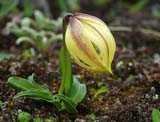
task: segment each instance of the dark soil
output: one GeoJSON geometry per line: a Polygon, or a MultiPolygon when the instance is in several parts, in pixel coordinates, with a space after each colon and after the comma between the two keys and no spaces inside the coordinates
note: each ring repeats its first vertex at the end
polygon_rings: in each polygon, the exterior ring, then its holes
{"type": "Polygon", "coordinates": [[[7,85],[7,79],[11,76],[18,76],[26,78],[34,72],[36,75],[36,82],[46,85],[53,93],[57,93],[61,80],[59,71],[58,56],[58,51],[63,43],[60,42],[53,44],[47,52],[31,59],[26,59],[21,56],[21,52],[25,49],[31,47],[28,45],[22,45],[18,46],[14,44],[15,35],[0,35],[0,52],[8,52],[16,54],[16,57],[4,60],[0,64],[0,100],[5,104],[0,109],[0,122],[17,122],[17,114],[23,111],[31,113],[33,118],[37,116],[43,118],[45,122],[94,122],[151,122],[151,114],[154,107],[160,109],[160,55],[160,37],[154,34],[160,31],[160,25],[158,17],[150,19],[146,17],[137,18],[132,16],[130,17],[118,17],[109,22],[109,25],[122,26],[126,26],[132,29],[132,31],[118,30],[120,31],[113,31],[117,46],[116,54],[112,65],[114,74],[113,76],[102,73],[97,73],[88,71],[80,67],[73,62],[73,74],[77,76],[81,82],[87,83],[87,95],[83,101],[79,104],[77,108],[79,112],[76,114],[70,114],[64,111],[62,112],[58,112],[53,104],[46,103],[48,102],[32,100],[25,97],[15,101],[13,98],[18,91],[12,88],[7,85]],[[105,86],[108,88],[108,92],[94,96],[96,92],[101,86],[105,86]],[[89,114],[94,114],[97,116],[93,119],[85,117],[89,114]],[[141,30],[148,29],[153,32],[147,33],[141,30]]]}

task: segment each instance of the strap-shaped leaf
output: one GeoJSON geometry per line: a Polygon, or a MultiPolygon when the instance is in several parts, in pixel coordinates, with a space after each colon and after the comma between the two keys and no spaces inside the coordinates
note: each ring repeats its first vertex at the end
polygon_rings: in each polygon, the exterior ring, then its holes
{"type": "Polygon", "coordinates": [[[0,8],[0,18],[5,16],[9,11],[15,7],[16,7],[16,6],[18,2],[18,0],[0,0],[1,7],[0,8]]]}
{"type": "Polygon", "coordinates": [[[8,84],[14,88],[19,89],[25,91],[25,90],[34,89],[39,89],[43,91],[49,91],[47,88],[42,85],[38,84],[32,80],[28,80],[23,78],[17,77],[10,77],[8,80],[8,84]]]}
{"type": "Polygon", "coordinates": [[[4,53],[0,53],[0,61],[4,60],[5,59],[9,59],[10,58],[15,56],[12,54],[4,53]]]}
{"type": "Polygon", "coordinates": [[[28,37],[21,37],[16,40],[16,44],[21,44],[19,43],[25,42],[30,44],[35,45],[35,43],[32,38],[28,37]]]}
{"type": "Polygon", "coordinates": [[[15,95],[14,98],[16,99],[20,97],[24,97],[23,96],[38,100],[43,100],[49,102],[53,102],[53,96],[49,91],[47,92],[43,91],[39,89],[31,89],[29,90],[23,91],[15,95]]]}
{"type": "Polygon", "coordinates": [[[66,111],[67,109],[67,112],[72,113],[76,113],[77,112],[76,105],[71,99],[61,94],[57,94],[56,97],[60,99],[64,104],[65,108],[66,111]]]}
{"type": "Polygon", "coordinates": [[[72,85],[69,90],[67,94],[67,98],[68,97],[73,100],[76,104],[82,101],[86,94],[86,85],[79,82],[79,81],[76,77],[76,76],[73,77],[73,81],[72,85]]]}

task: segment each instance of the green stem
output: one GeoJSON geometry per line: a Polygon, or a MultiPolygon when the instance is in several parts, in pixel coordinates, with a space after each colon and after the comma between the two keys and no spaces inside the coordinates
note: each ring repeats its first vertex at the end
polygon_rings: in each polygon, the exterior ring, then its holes
{"type": "Polygon", "coordinates": [[[63,19],[63,34],[64,46],[61,48],[59,56],[60,67],[62,76],[61,85],[60,84],[59,94],[63,94],[64,93],[66,94],[70,88],[72,83],[72,70],[71,65],[70,56],[65,44],[65,36],[66,30],[69,20],[69,18],[73,15],[69,13],[70,14],[65,15],[63,19]]]}
{"type": "Polygon", "coordinates": [[[68,51],[65,46],[63,46],[60,51],[59,59],[60,63],[60,68],[62,76],[61,84],[60,86],[59,93],[61,94],[65,93],[66,94],[70,88],[72,84],[72,70],[70,56],[68,51]]]}
{"type": "Polygon", "coordinates": [[[66,46],[63,46],[60,51],[60,55],[59,59],[61,72],[62,78],[60,87],[59,92],[61,94],[65,93],[63,92],[65,92],[66,94],[69,89],[72,83],[72,74],[71,65],[70,56],[68,50],[67,51],[66,46]]]}

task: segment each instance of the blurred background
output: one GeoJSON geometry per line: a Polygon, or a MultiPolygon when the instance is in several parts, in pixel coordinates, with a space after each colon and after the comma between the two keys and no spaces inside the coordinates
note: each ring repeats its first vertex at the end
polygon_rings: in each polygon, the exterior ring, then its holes
{"type": "Polygon", "coordinates": [[[9,14],[13,14],[20,13],[24,16],[31,16],[33,15],[33,11],[38,9],[38,10],[42,11],[45,15],[52,18],[56,18],[68,12],[82,12],[94,15],[99,17],[106,21],[112,21],[112,18],[117,17],[124,17],[133,16],[137,18],[138,19],[142,17],[143,16],[148,16],[151,18],[155,17],[160,18],[160,1],[158,0],[0,0],[0,19],[4,18],[9,14]]]}
{"type": "MultiPolygon", "coordinates": [[[[11,29],[14,27],[9,27],[9,31],[4,29],[9,21],[17,24],[22,23],[26,23],[25,19],[24,20],[25,22],[21,22],[24,18],[28,17],[31,22],[31,19],[35,19],[35,24],[31,25],[36,27],[36,29],[40,30],[49,29],[52,33],[53,29],[56,33],[62,33],[62,18],[65,13],[69,13],[80,12],[93,15],[98,17],[102,19],[109,27],[114,34],[116,31],[115,37],[117,41],[117,45],[123,47],[123,41],[128,41],[134,42],[133,46],[135,47],[137,46],[136,41],[140,41],[140,36],[144,40],[151,40],[151,37],[160,39],[160,33],[159,35],[160,27],[160,0],[0,0],[0,30],[2,33],[2,35],[6,35],[10,31],[16,33],[17,33],[15,29],[11,29]],[[38,10],[41,13],[34,12],[38,10]],[[132,35],[135,36],[133,41],[132,35]],[[143,35],[139,35],[140,32],[143,35]],[[136,33],[137,37],[135,37],[136,33]]],[[[22,27],[26,25],[22,25],[22,27]]],[[[56,38],[60,39],[59,37],[56,38]]]]}
{"type": "MultiPolygon", "coordinates": [[[[137,45],[145,45],[148,39],[151,44],[153,39],[158,41],[160,37],[160,0],[0,0],[0,32],[1,36],[10,34],[10,32],[15,34],[17,37],[26,36],[32,35],[32,40],[35,35],[41,36],[42,40],[45,40],[46,36],[48,39],[48,30],[52,41],[49,42],[46,47],[38,47],[38,50],[45,50],[50,44],[54,40],[61,40],[62,26],[61,28],[62,22],[62,18],[65,13],[69,13],[80,12],[96,16],[103,20],[109,27],[116,39],[117,46],[123,48],[128,47],[133,49],[137,48],[137,45]],[[41,31],[45,31],[41,35],[37,34],[41,31]],[[35,31],[35,34],[31,34],[30,31],[35,31]],[[133,43],[130,45],[127,43],[129,42],[133,43]],[[146,41],[140,41],[144,39],[146,41]]],[[[15,44],[15,37],[9,38],[14,41],[11,45],[15,44]]],[[[4,45],[1,40],[0,46],[4,45]]],[[[148,44],[152,47],[153,45],[148,44]]],[[[23,39],[22,40],[27,41],[23,39]]]]}

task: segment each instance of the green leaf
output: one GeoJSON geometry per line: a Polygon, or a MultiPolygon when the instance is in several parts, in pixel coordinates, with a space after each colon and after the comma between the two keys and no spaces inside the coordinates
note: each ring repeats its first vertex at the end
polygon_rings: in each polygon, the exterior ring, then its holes
{"type": "Polygon", "coordinates": [[[80,0],[58,0],[58,5],[62,12],[74,12],[80,9],[80,0]]]}
{"type": "Polygon", "coordinates": [[[62,79],[60,88],[59,93],[67,93],[70,88],[72,84],[72,73],[71,64],[69,52],[67,50],[65,46],[61,48],[60,51],[59,56],[60,68],[62,76],[62,79]]]}
{"type": "Polygon", "coordinates": [[[34,80],[34,74],[30,75],[32,76],[29,76],[27,80],[23,78],[17,77],[10,77],[8,80],[8,84],[14,88],[22,90],[23,91],[14,96],[15,100],[16,99],[20,97],[25,97],[23,96],[38,100],[42,100],[53,103],[55,104],[58,110],[64,110],[64,109],[71,113],[73,113],[77,112],[76,108],[76,104],[73,100],[66,96],[62,94],[58,94],[53,96],[53,94],[45,87],[41,85],[36,83],[34,80]]]}
{"type": "Polygon", "coordinates": [[[4,17],[9,11],[15,7],[16,7],[16,6],[18,2],[18,0],[1,0],[0,3],[1,4],[0,11],[0,18],[4,17]]]}
{"type": "Polygon", "coordinates": [[[52,35],[50,37],[52,38],[49,39],[50,41],[49,40],[50,44],[58,40],[63,40],[63,38],[62,34],[57,34],[57,35],[52,32],[52,35]]]}
{"type": "Polygon", "coordinates": [[[55,97],[59,98],[64,104],[65,109],[64,107],[64,109],[68,111],[66,112],[72,113],[76,113],[77,112],[76,105],[71,99],[66,96],[61,94],[57,94],[55,97]]]}
{"type": "Polygon", "coordinates": [[[10,58],[15,56],[12,54],[4,53],[0,53],[0,61],[4,60],[5,59],[9,59],[10,58]]]}
{"type": "Polygon", "coordinates": [[[22,26],[20,29],[20,33],[21,33],[19,37],[24,36],[24,37],[28,37],[34,39],[36,39],[38,34],[40,34],[38,33],[40,32],[35,29],[30,27],[22,26]]]}
{"type": "Polygon", "coordinates": [[[7,30],[8,29],[12,32],[13,32],[18,35],[20,32],[21,34],[21,32],[19,28],[16,24],[12,22],[8,22],[6,28],[7,26],[7,30]]]}
{"type": "Polygon", "coordinates": [[[4,106],[3,105],[3,103],[0,99],[0,107],[4,106]]]}
{"type": "Polygon", "coordinates": [[[32,0],[23,0],[24,4],[24,8],[23,12],[24,16],[31,16],[33,12],[34,8],[34,5],[32,0]]]}
{"type": "Polygon", "coordinates": [[[38,84],[35,82],[31,80],[27,80],[23,78],[17,77],[10,77],[8,80],[8,84],[14,88],[19,89],[25,91],[25,90],[34,89],[39,89],[45,91],[49,91],[47,88],[42,85],[38,84]]]}
{"type": "Polygon", "coordinates": [[[152,112],[152,122],[160,122],[160,111],[159,110],[154,108],[152,112]]]}
{"type": "Polygon", "coordinates": [[[132,13],[135,13],[141,10],[149,1],[150,0],[141,0],[139,1],[128,10],[132,13]]]}
{"type": "Polygon", "coordinates": [[[33,73],[27,77],[27,80],[34,82],[36,81],[34,79],[35,73],[33,73]]]}
{"type": "Polygon", "coordinates": [[[72,85],[69,90],[66,96],[70,98],[71,100],[72,98],[72,102],[73,100],[76,104],[82,101],[86,94],[86,85],[85,84],[81,84],[79,81],[76,77],[76,76],[73,77],[73,81],[72,85]]]}
{"type": "Polygon", "coordinates": [[[87,114],[86,117],[86,118],[95,119],[96,117],[96,115],[92,113],[91,114],[87,114]]]}
{"type": "Polygon", "coordinates": [[[36,10],[34,13],[35,17],[35,21],[33,23],[34,26],[38,26],[40,29],[53,30],[53,29],[55,26],[54,21],[51,20],[45,17],[41,11],[36,10]]]}
{"type": "Polygon", "coordinates": [[[34,57],[35,56],[35,52],[29,49],[25,49],[24,51],[23,49],[22,55],[25,59],[26,58],[30,59],[34,57]]]}
{"type": "Polygon", "coordinates": [[[42,24],[42,22],[44,22],[46,18],[42,13],[41,11],[35,10],[34,15],[35,15],[35,19],[37,23],[42,24]]]}
{"type": "Polygon", "coordinates": [[[43,122],[43,119],[39,117],[35,117],[33,120],[33,122],[43,122]]]}
{"type": "Polygon", "coordinates": [[[58,4],[61,10],[62,11],[68,12],[66,11],[68,11],[65,3],[65,0],[58,0],[58,4]]]}
{"type": "MultiPolygon", "coordinates": [[[[58,40],[62,40],[62,34],[56,33],[60,31],[62,23],[62,18],[60,18],[56,20],[52,20],[46,17],[39,11],[35,11],[34,15],[35,15],[34,19],[28,17],[24,17],[20,23],[20,24],[15,23],[11,22],[7,23],[7,27],[10,31],[11,32],[15,34],[18,38],[16,41],[17,44],[23,43],[27,43],[30,44],[35,47],[38,51],[43,52],[53,43],[58,40]]],[[[26,0],[24,1],[28,1],[32,2],[30,0],[26,0]]]]}
{"type": "Polygon", "coordinates": [[[41,89],[30,89],[19,93],[14,96],[15,100],[16,99],[20,97],[25,97],[23,96],[27,97],[38,100],[43,100],[49,102],[53,102],[53,96],[48,90],[48,92],[40,90],[41,89]]]}
{"type": "Polygon", "coordinates": [[[97,90],[94,96],[95,97],[96,97],[100,94],[108,92],[108,88],[104,86],[101,86],[103,87],[99,87],[101,88],[97,90]]]}
{"type": "Polygon", "coordinates": [[[20,37],[16,40],[16,44],[19,44],[23,42],[24,43],[25,42],[33,45],[37,45],[36,44],[32,38],[28,37],[20,37]]]}
{"type": "Polygon", "coordinates": [[[62,105],[63,106],[65,105],[59,100],[61,99],[58,99],[57,95],[54,95],[53,98],[53,103],[56,107],[58,111],[64,110],[62,109],[62,105]]]}
{"type": "Polygon", "coordinates": [[[21,27],[29,27],[31,23],[32,20],[28,17],[26,17],[22,19],[21,22],[21,27]]]}
{"type": "Polygon", "coordinates": [[[18,122],[29,122],[31,118],[31,114],[26,112],[23,112],[19,114],[18,117],[18,122]]]}

